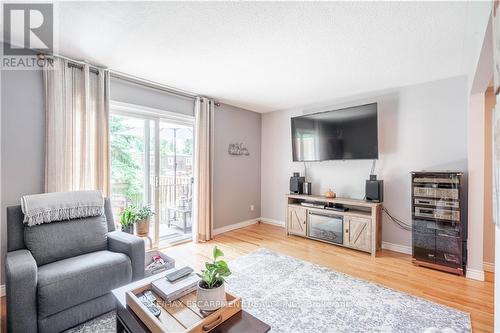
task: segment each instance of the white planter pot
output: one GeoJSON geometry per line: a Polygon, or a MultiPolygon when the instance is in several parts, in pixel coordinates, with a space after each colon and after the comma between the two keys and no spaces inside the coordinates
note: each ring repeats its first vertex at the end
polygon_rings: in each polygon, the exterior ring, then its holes
{"type": "Polygon", "coordinates": [[[205,311],[213,311],[218,309],[225,305],[226,300],[226,296],[224,284],[216,288],[210,289],[201,288],[200,283],[203,281],[199,281],[197,288],[197,306],[200,310],[205,311]]]}

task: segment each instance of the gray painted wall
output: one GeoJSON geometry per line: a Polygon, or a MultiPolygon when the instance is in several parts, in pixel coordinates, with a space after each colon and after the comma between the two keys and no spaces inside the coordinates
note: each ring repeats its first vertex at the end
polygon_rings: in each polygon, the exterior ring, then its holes
{"type": "MultiPolygon", "coordinates": [[[[467,170],[467,88],[465,76],[406,87],[391,91],[384,91],[332,101],[314,107],[265,113],[262,118],[262,199],[261,203],[262,217],[281,221],[285,221],[285,196],[289,188],[289,178],[294,170],[303,173],[304,163],[292,162],[290,117],[312,112],[321,111],[373,102],[378,102],[379,142],[379,158],[376,169],[380,179],[384,179],[384,204],[392,214],[406,221],[410,221],[410,181],[409,172],[421,170],[467,170]]],[[[364,184],[369,174],[372,162],[367,160],[352,160],[348,161],[307,162],[308,177],[314,194],[322,194],[330,187],[339,197],[364,198],[364,184]]],[[[384,215],[383,226],[383,241],[407,246],[411,246],[411,232],[400,229],[384,215]]]]}
{"type": "Polygon", "coordinates": [[[261,190],[260,186],[261,172],[261,114],[227,105],[222,104],[215,108],[215,125],[214,197],[214,230],[232,224],[257,218],[261,216],[261,190]],[[229,143],[243,143],[249,150],[251,156],[232,156],[228,154],[228,147],[229,143]],[[254,211],[250,211],[250,205],[254,205],[254,211]]]}
{"type": "MultiPolygon", "coordinates": [[[[20,196],[27,194],[42,193],[44,188],[45,144],[45,101],[43,89],[41,70],[2,70],[1,75],[1,168],[1,212],[0,216],[1,230],[1,260],[3,264],[6,251],[6,206],[20,204],[20,196]]],[[[0,283],[4,283],[4,272],[2,264],[0,283]]]]}

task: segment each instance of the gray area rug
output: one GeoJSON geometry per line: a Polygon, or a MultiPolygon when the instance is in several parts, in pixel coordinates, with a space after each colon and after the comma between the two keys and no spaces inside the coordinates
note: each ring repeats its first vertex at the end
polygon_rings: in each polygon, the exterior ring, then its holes
{"type": "Polygon", "coordinates": [[[273,332],[428,332],[472,332],[469,314],[376,284],[341,273],[298,259],[264,249],[260,249],[247,255],[238,258],[228,263],[234,274],[228,278],[227,289],[242,298],[244,309],[271,326],[273,332]]]}
{"type": "Polygon", "coordinates": [[[105,314],[76,327],[66,331],[63,333],[116,333],[116,314],[114,310],[105,314]]]}
{"type": "MultiPolygon", "coordinates": [[[[227,290],[243,298],[243,308],[271,326],[271,331],[283,333],[298,332],[338,332],[403,332],[450,333],[472,332],[469,314],[376,284],[341,273],[301,260],[264,249],[261,249],[231,261],[229,265],[233,273],[228,279],[227,290]]],[[[65,333],[116,333],[115,312],[110,312],[70,330],[65,333]]]]}

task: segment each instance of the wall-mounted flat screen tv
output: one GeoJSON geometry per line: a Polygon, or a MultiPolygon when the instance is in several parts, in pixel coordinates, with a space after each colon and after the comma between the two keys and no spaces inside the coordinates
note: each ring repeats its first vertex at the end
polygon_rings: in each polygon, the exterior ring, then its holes
{"type": "Polygon", "coordinates": [[[378,159],[378,137],[377,114],[377,103],[370,104],[299,116],[291,119],[293,161],[314,161],[360,159],[378,159]]]}

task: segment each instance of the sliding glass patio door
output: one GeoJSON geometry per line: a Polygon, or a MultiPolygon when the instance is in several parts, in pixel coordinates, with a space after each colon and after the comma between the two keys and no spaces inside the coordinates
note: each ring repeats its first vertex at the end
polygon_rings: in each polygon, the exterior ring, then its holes
{"type": "Polygon", "coordinates": [[[111,163],[111,198],[116,223],[118,224],[121,213],[126,207],[133,206],[138,208],[149,205],[155,213],[150,222],[148,246],[156,247],[166,245],[191,238],[191,216],[193,192],[193,120],[172,118],[143,114],[140,110],[135,111],[112,110],[110,118],[111,163]]]}
{"type": "Polygon", "coordinates": [[[160,120],[159,125],[159,155],[157,187],[159,230],[157,236],[161,242],[169,242],[182,240],[191,238],[191,215],[193,196],[193,128],[192,124],[160,120]]]}

